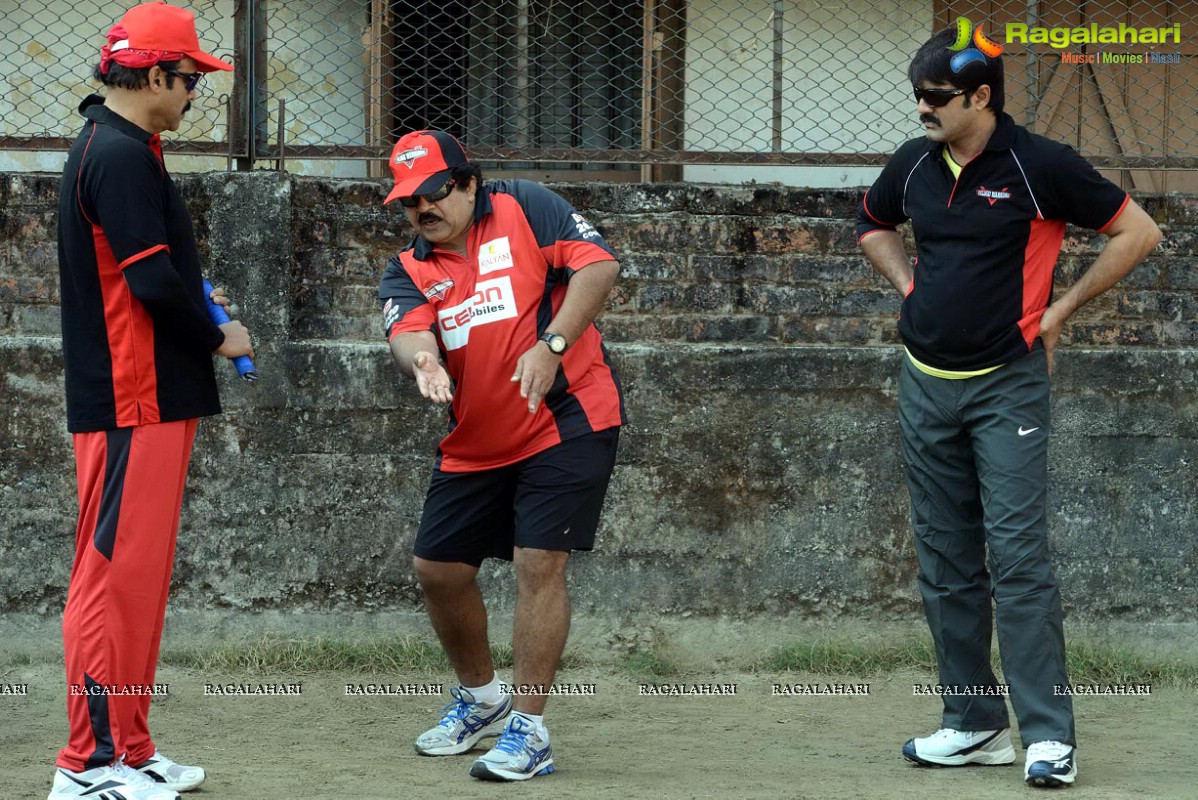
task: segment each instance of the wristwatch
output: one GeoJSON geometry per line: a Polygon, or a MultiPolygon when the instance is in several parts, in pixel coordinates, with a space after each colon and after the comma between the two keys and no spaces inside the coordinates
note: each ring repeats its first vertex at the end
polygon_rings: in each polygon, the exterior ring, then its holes
{"type": "Polygon", "coordinates": [[[539,336],[538,341],[544,342],[553,354],[563,355],[569,346],[565,337],[559,334],[549,333],[547,332],[539,336]]]}

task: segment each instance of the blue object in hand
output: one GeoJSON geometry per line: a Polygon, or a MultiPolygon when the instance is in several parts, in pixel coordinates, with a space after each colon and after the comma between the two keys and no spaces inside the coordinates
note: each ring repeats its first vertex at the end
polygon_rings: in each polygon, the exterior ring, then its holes
{"type": "MultiPolygon", "coordinates": [[[[214,302],[210,297],[214,286],[205,278],[203,282],[204,294],[209,317],[218,326],[230,321],[230,318],[222,306],[214,302]]],[[[254,381],[258,379],[258,375],[255,365],[248,356],[239,356],[231,359],[241,377],[248,381],[254,381]]]]}

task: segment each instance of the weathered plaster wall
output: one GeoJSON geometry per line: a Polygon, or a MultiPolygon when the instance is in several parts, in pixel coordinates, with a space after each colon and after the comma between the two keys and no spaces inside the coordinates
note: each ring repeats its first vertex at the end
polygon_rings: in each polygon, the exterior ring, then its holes
{"type": "MultiPolygon", "coordinates": [[[[627,388],[629,415],[597,553],[575,560],[572,583],[577,608],[584,615],[644,611],[662,615],[912,617],[919,612],[895,424],[895,295],[872,274],[857,247],[850,219],[859,191],[795,191],[765,187],[587,185],[559,186],[621,252],[625,273],[602,324],[627,388]]],[[[358,611],[415,609],[419,602],[408,554],[443,413],[425,402],[389,363],[373,293],[384,261],[408,236],[401,216],[381,208],[383,183],[292,178],[258,174],[208,174],[182,180],[214,280],[230,287],[259,343],[261,382],[245,385],[221,368],[226,415],[201,424],[185,504],[174,582],[173,608],[204,613],[260,609],[358,611]]],[[[1197,271],[1198,199],[1141,198],[1166,231],[1166,241],[1122,287],[1084,309],[1068,331],[1056,373],[1051,481],[1052,537],[1070,613],[1084,618],[1190,619],[1198,602],[1196,563],[1198,430],[1197,271]]],[[[56,176],[6,174],[0,185],[0,611],[55,615],[64,602],[73,542],[74,467],[63,415],[55,238],[56,176]]],[[[1058,274],[1059,285],[1071,282],[1097,251],[1103,237],[1070,229],[1058,274]]],[[[490,581],[493,602],[510,605],[512,594],[490,581]]]]}

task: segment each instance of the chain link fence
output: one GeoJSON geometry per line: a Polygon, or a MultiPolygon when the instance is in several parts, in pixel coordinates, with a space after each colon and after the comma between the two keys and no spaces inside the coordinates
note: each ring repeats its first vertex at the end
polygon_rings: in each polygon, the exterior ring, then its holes
{"type": "MultiPolygon", "coordinates": [[[[174,151],[223,155],[247,168],[260,162],[358,160],[380,175],[392,142],[406,130],[435,126],[460,136],[476,159],[506,167],[557,166],[592,169],[651,165],[654,177],[677,177],[678,164],[873,165],[883,163],[900,143],[922,133],[905,75],[910,56],[931,33],[964,17],[1005,49],[1007,111],[1034,130],[1071,143],[1101,166],[1127,169],[1198,168],[1198,2],[1065,2],[1054,0],[882,0],[866,3],[801,0],[293,0],[198,0],[178,3],[196,11],[203,45],[237,64],[237,72],[209,75],[183,128],[171,137],[174,151]]],[[[63,149],[80,124],[73,107],[96,86],[89,78],[106,31],[126,6],[74,0],[0,0],[0,151],[63,149]]]]}

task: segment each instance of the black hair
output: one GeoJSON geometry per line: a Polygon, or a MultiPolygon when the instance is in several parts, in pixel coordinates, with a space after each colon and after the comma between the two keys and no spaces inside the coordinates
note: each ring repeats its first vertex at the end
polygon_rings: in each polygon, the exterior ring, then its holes
{"type": "MultiPolygon", "coordinates": [[[[140,89],[149,85],[149,77],[150,67],[140,68],[127,67],[113,61],[109,65],[109,69],[107,75],[102,72],[99,63],[94,67],[93,78],[106,86],[134,90],[140,89]]],[[[161,61],[157,64],[163,71],[177,69],[181,61],[161,61]]],[[[168,90],[173,88],[173,81],[175,76],[167,71],[166,76],[166,86],[168,90]]]]}
{"type": "Polygon", "coordinates": [[[479,187],[482,183],[482,176],[481,167],[476,164],[466,164],[468,165],[459,166],[452,168],[450,177],[455,183],[456,188],[462,191],[466,191],[469,185],[470,178],[475,178],[479,187]]]}
{"type": "MultiPolygon", "coordinates": [[[[915,87],[924,82],[935,84],[948,84],[959,89],[965,89],[971,94],[982,85],[990,86],[990,99],[987,107],[997,116],[1003,112],[1004,102],[1004,72],[1001,54],[995,57],[983,55],[981,60],[975,59],[966,64],[960,72],[953,72],[950,61],[957,53],[948,49],[956,40],[956,29],[945,29],[935,34],[921,46],[914,56],[908,68],[908,78],[915,87]]],[[[965,96],[965,106],[969,105],[969,95],[965,96]]]]}

